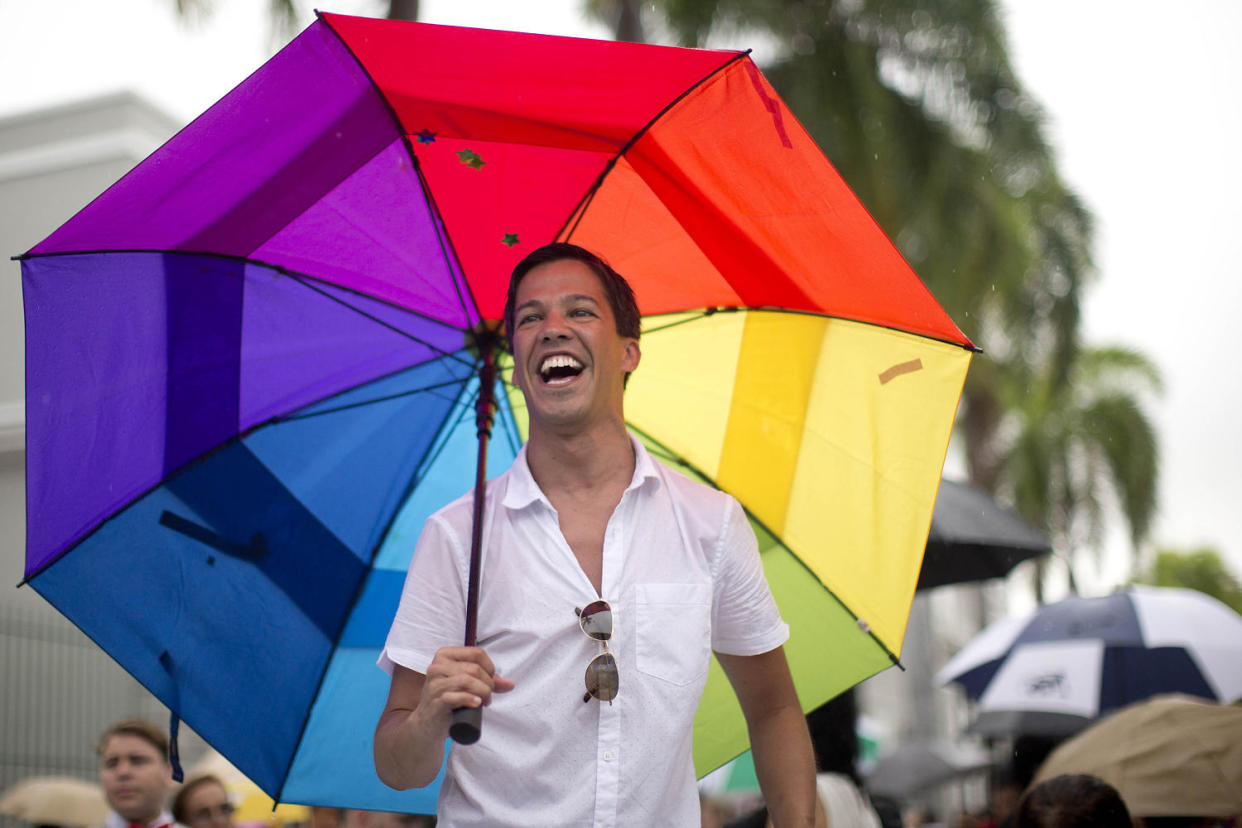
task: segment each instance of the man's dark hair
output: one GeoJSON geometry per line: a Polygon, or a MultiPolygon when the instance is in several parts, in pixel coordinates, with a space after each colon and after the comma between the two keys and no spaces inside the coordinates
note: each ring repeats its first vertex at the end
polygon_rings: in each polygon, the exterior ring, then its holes
{"type": "Polygon", "coordinates": [[[102,756],[108,742],[113,736],[122,735],[134,736],[144,740],[153,746],[165,762],[169,761],[169,741],[164,731],[152,723],[142,719],[125,719],[117,722],[110,726],[100,737],[96,744],[96,753],[102,756]]]}
{"type": "Polygon", "coordinates": [[[530,253],[516,265],[511,275],[504,312],[504,322],[506,334],[511,347],[515,328],[516,296],[518,287],[523,278],[537,266],[556,261],[571,260],[583,263],[599,278],[615,320],[617,333],[624,337],[639,339],[641,326],[640,314],[633,291],[628,282],[598,255],[575,244],[563,242],[555,242],[543,246],[530,253]]]}
{"type": "Polygon", "coordinates": [[[1116,789],[1097,777],[1081,774],[1055,776],[1028,790],[1020,801],[1013,822],[1014,828],[1131,828],[1132,822],[1127,808],[1116,789]]]}

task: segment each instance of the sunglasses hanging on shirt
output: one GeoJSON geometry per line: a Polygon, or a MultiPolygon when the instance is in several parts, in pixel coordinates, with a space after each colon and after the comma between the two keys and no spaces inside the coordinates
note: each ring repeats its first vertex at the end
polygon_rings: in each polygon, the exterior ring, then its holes
{"type": "Polygon", "coordinates": [[[612,616],[610,604],[600,599],[589,604],[584,608],[575,608],[580,627],[585,635],[600,642],[603,646],[604,652],[593,659],[586,668],[585,681],[587,690],[583,698],[584,703],[593,698],[610,703],[617,696],[619,681],[616,660],[608,651],[607,643],[612,634],[612,616]]]}

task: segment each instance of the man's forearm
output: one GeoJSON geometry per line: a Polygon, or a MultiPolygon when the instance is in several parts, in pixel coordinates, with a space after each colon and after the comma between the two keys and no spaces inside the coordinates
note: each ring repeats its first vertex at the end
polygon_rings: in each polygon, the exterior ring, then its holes
{"type": "Polygon", "coordinates": [[[435,780],[443,763],[444,738],[436,729],[419,719],[416,711],[405,709],[389,709],[381,718],[376,729],[374,741],[374,760],[378,776],[387,786],[400,790],[425,787],[435,780]]]}
{"type": "Polygon", "coordinates": [[[817,799],[814,756],[804,716],[797,706],[777,708],[750,725],[749,732],[756,773],[772,824],[778,828],[793,826],[810,828],[816,824],[816,807],[817,799]]]}

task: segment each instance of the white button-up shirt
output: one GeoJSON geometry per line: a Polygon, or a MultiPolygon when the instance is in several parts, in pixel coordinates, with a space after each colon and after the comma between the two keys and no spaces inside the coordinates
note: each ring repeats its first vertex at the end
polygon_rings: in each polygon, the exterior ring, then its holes
{"type": "MultiPolygon", "coordinates": [[[[557,514],[530,474],[523,448],[510,470],[487,485],[477,636],[501,675],[517,682],[514,691],[496,695],[484,713],[481,741],[469,746],[452,745],[437,808],[441,826],[698,826],[698,801],[692,761],[692,720],[710,665],[710,651],[753,656],[779,647],[789,637],[764,578],[753,532],[735,499],[655,463],[635,439],[635,473],[605,529],[601,597],[597,594],[560,531],[557,514]],[[617,661],[620,688],[613,703],[583,702],[586,666],[604,647],[581,632],[575,611],[600,597],[612,605],[614,630],[607,647],[617,661]]],[[[394,663],[425,674],[438,648],[462,644],[473,498],[468,494],[433,515],[423,529],[380,663],[390,673],[394,663]]]]}

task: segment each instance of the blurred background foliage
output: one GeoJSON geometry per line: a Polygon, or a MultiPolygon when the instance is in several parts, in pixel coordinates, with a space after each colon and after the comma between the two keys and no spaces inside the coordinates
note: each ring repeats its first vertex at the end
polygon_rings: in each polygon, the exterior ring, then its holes
{"type": "Polygon", "coordinates": [[[1194,589],[1212,596],[1242,614],[1242,584],[1227,568],[1218,549],[1208,546],[1189,549],[1159,548],[1151,565],[1139,574],[1135,582],[1158,586],[1194,589]]]}

